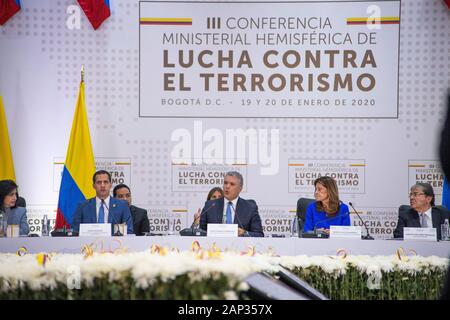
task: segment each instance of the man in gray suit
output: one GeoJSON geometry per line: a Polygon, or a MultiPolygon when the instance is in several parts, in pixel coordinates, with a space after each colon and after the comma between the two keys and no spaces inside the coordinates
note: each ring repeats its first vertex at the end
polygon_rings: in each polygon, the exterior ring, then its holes
{"type": "Polygon", "coordinates": [[[146,210],[132,205],[132,201],[130,188],[124,184],[118,184],[113,190],[113,196],[116,198],[127,201],[130,208],[132,218],[133,222],[134,231],[137,237],[143,235],[147,232],[149,232],[149,222],[146,210]]]}

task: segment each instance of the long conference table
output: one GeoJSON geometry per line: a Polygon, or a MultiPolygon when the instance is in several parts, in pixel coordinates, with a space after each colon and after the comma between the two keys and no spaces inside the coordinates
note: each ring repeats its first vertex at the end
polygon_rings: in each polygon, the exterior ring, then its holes
{"type": "Polygon", "coordinates": [[[317,239],[295,238],[253,238],[243,237],[235,238],[213,237],[152,236],[137,237],[132,235],[123,237],[36,237],[0,238],[0,253],[17,253],[22,246],[30,253],[52,252],[61,253],[82,253],[83,246],[91,245],[95,252],[113,251],[119,248],[126,248],[129,252],[149,250],[155,245],[172,249],[177,249],[181,251],[190,250],[194,241],[198,241],[201,247],[207,249],[215,246],[222,250],[229,250],[245,252],[253,248],[258,253],[270,253],[282,256],[287,255],[291,256],[302,255],[314,256],[319,255],[335,255],[339,252],[354,255],[392,255],[401,252],[408,255],[415,254],[422,256],[450,257],[450,242],[411,241],[399,240],[370,240],[348,239],[317,239]]]}

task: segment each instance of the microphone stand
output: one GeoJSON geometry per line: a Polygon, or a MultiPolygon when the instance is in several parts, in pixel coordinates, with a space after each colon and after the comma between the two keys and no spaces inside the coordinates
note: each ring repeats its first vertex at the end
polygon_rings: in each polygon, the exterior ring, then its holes
{"type": "MultiPolygon", "coordinates": [[[[116,222],[114,218],[114,214],[113,216],[112,214],[111,219],[113,223],[112,225],[113,231],[113,236],[123,236],[123,235],[120,231],[120,226],[121,225],[117,224],[118,227],[116,232],[114,232],[114,228],[116,224],[113,222],[116,222]]],[[[108,217],[111,213],[108,206],[107,206],[105,201],[102,198],[102,203],[108,211],[108,217]]]]}
{"type": "Polygon", "coordinates": [[[359,214],[355,209],[353,206],[352,202],[349,202],[349,204],[358,217],[361,222],[364,226],[366,230],[366,234],[365,236],[361,236],[361,239],[368,240],[374,240],[374,239],[370,234],[367,226],[359,214]]]}
{"type": "Polygon", "coordinates": [[[250,235],[248,231],[244,229],[244,226],[241,222],[237,214],[236,208],[235,210],[233,203],[232,202],[232,201],[227,200],[231,203],[231,206],[234,212],[236,218],[238,222],[238,228],[239,230],[239,225],[243,227],[241,228],[245,231],[243,235],[244,236],[250,236],[250,235]]]}
{"type": "Polygon", "coordinates": [[[186,228],[180,231],[180,235],[183,236],[206,236],[206,234],[205,230],[201,229],[200,226],[200,220],[203,214],[205,214],[212,208],[216,206],[216,204],[214,201],[206,210],[202,211],[198,218],[199,222],[198,228],[195,228],[198,231],[194,231],[194,225],[194,224],[196,220],[194,217],[194,220],[190,227],[188,228],[186,228]]]}

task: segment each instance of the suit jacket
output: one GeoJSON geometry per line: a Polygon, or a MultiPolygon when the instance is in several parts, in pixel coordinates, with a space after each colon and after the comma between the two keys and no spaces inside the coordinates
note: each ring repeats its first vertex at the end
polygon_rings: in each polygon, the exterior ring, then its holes
{"type": "Polygon", "coordinates": [[[29,228],[27,219],[26,208],[22,207],[15,207],[10,210],[7,217],[7,225],[19,225],[19,235],[23,235],[24,236],[28,235],[29,231],[29,228]]]}
{"type": "MultiPolygon", "coordinates": [[[[404,205],[400,206],[397,226],[394,232],[394,238],[403,238],[403,227],[414,227],[419,228],[421,227],[419,215],[417,211],[413,209],[409,206],[404,205]]],[[[444,223],[445,219],[449,219],[449,211],[443,207],[440,206],[436,207],[432,207],[432,227],[437,228],[437,238],[440,239],[441,237],[441,232],[440,225],[444,223]]]]}
{"type": "Polygon", "coordinates": [[[133,225],[134,233],[138,236],[144,235],[145,232],[149,232],[149,220],[147,215],[147,211],[144,209],[132,205],[130,206],[131,216],[133,221],[133,225]]]}
{"type": "MultiPolygon", "coordinates": [[[[108,205],[109,210],[108,219],[108,223],[112,223],[111,224],[112,229],[114,224],[127,223],[127,234],[134,234],[131,215],[129,207],[126,201],[110,197],[110,201],[108,205]]],[[[96,204],[96,198],[92,198],[79,203],[75,212],[73,219],[72,227],[74,232],[79,232],[79,227],[81,223],[97,223],[96,204]]]]}
{"type": "MultiPolygon", "coordinates": [[[[239,228],[242,228],[248,231],[249,236],[256,237],[264,237],[261,220],[258,211],[258,207],[255,201],[238,198],[235,215],[234,216],[234,223],[238,224],[239,228]]],[[[214,199],[215,200],[206,201],[201,214],[200,221],[200,228],[207,231],[207,223],[222,223],[224,206],[224,198],[214,199]]]]}

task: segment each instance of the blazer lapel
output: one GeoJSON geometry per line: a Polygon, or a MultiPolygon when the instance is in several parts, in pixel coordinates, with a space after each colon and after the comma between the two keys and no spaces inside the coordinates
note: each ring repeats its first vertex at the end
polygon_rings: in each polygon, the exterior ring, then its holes
{"type": "Polygon", "coordinates": [[[421,227],[419,215],[417,211],[413,209],[410,210],[412,210],[411,219],[411,226],[406,226],[409,227],[415,227],[419,228],[421,227]]]}
{"type": "Polygon", "coordinates": [[[130,211],[132,219],[132,221],[136,221],[136,207],[132,205],[131,207],[130,205],[130,211]]]}
{"type": "Polygon", "coordinates": [[[233,223],[235,224],[239,224],[240,218],[237,217],[238,211],[238,209],[240,213],[241,212],[246,209],[242,208],[245,206],[245,202],[239,197],[237,202],[236,205],[234,214],[234,218],[233,223]]]}
{"type": "Polygon", "coordinates": [[[432,219],[432,227],[433,227],[440,231],[440,211],[438,209],[432,208],[432,213],[431,211],[432,219]]]}
{"type": "Polygon", "coordinates": [[[116,204],[114,199],[112,198],[114,197],[110,197],[108,208],[109,208],[108,217],[108,223],[114,224],[113,223],[113,216],[115,220],[115,216],[112,215],[114,215],[116,210],[115,211],[116,204]]]}

